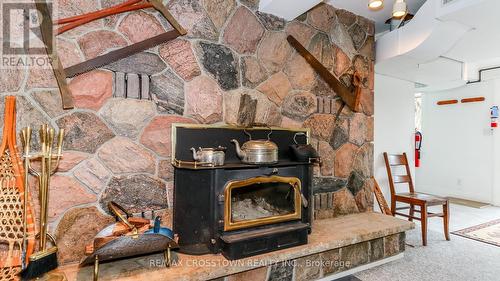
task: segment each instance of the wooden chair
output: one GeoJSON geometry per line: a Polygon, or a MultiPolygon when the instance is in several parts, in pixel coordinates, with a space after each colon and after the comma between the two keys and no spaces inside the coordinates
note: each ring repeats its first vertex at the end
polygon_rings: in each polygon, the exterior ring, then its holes
{"type": "Polygon", "coordinates": [[[448,199],[421,193],[415,192],[408,161],[406,153],[399,155],[390,155],[384,152],[384,157],[389,181],[391,194],[391,208],[393,216],[398,215],[406,217],[411,221],[414,219],[421,221],[422,233],[422,240],[423,246],[427,246],[427,226],[429,217],[443,217],[444,231],[446,240],[450,240],[449,233],[449,204],[448,199]],[[408,184],[409,188],[409,192],[400,193],[396,193],[395,184],[408,184]],[[393,169],[399,166],[404,166],[406,171],[406,175],[394,175],[393,169]],[[428,212],[428,206],[442,206],[443,210],[442,213],[432,213],[428,212]],[[396,208],[396,203],[398,202],[409,204],[409,206],[401,207],[396,208]],[[405,209],[409,209],[409,214],[399,213],[398,210],[403,210],[405,209]],[[420,213],[420,217],[413,216],[415,212],[420,213]],[[416,210],[415,205],[420,208],[416,210]]]}

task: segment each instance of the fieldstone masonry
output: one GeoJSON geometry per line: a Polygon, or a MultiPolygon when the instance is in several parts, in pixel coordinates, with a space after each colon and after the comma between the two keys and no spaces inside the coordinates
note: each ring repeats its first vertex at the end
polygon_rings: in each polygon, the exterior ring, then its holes
{"type": "Polygon", "coordinates": [[[319,279],[325,277],[366,264],[397,255],[405,251],[405,233],[403,232],[379,238],[307,256],[274,264],[266,267],[262,267],[228,276],[210,280],[211,281],[241,281],[245,280],[262,281],[307,281],[319,279]]]}
{"type": "MultiPolygon", "coordinates": [[[[36,127],[45,122],[66,130],[65,155],[59,171],[52,181],[50,209],[51,230],[57,238],[61,263],[76,262],[83,256],[84,245],[89,243],[100,228],[112,221],[104,205],[110,200],[114,200],[135,212],[172,208],[171,126],[175,122],[231,124],[248,124],[252,122],[264,122],[274,126],[310,128],[313,136],[311,143],[315,145],[324,161],[323,167],[315,169],[314,188],[317,204],[316,218],[328,218],[351,213],[371,211],[373,202],[371,177],[373,173],[373,62],[374,56],[373,23],[351,13],[322,3],[291,22],[256,11],[258,0],[171,0],[165,2],[171,12],[188,31],[186,36],[74,78],[68,83],[75,97],[76,109],[63,112],[52,71],[38,68],[0,71],[0,95],[14,94],[18,96],[18,129],[29,124],[36,127]],[[332,110],[338,108],[338,97],[285,40],[289,33],[297,38],[333,73],[348,85],[355,70],[361,74],[363,83],[362,111],[356,114],[346,107],[337,121],[332,110]],[[113,98],[113,71],[150,75],[152,101],[113,98]],[[318,110],[317,96],[328,97],[331,111],[318,110]]],[[[120,15],[97,21],[58,36],[58,50],[64,65],[68,66],[132,43],[140,41],[172,28],[157,12],[146,10],[120,15]]],[[[389,242],[372,241],[366,245],[342,249],[338,252],[324,253],[315,258],[321,259],[348,256],[357,251],[370,252],[375,259],[395,251],[389,242]]],[[[60,17],[71,16],[116,4],[116,0],[66,1],[58,0],[60,17]]],[[[304,271],[296,266],[295,281],[320,276],[326,272],[336,272],[335,268],[308,269],[304,271]]],[[[293,266],[276,266],[269,269],[272,280],[290,280],[293,266]]],[[[264,270],[257,270],[247,276],[260,275],[264,270]]]]}

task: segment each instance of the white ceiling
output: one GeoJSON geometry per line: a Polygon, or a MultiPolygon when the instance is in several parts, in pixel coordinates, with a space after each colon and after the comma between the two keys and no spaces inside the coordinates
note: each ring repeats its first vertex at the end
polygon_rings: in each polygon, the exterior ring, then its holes
{"type": "Polygon", "coordinates": [[[285,19],[290,21],[313,7],[324,0],[300,0],[296,1],[284,0],[261,0],[259,3],[259,11],[277,16],[285,19]]]}
{"type": "Polygon", "coordinates": [[[473,29],[465,35],[445,56],[460,61],[471,63],[500,57],[500,34],[497,29],[500,25],[500,19],[498,12],[500,9],[500,1],[496,0],[487,0],[460,10],[441,17],[440,20],[449,21],[454,21],[471,27],[473,29]]]}
{"type": "Polygon", "coordinates": [[[455,0],[444,6],[428,1],[421,9],[412,22],[400,29],[383,35],[377,41],[377,54],[392,53],[401,53],[395,56],[377,57],[376,71],[391,76],[428,85],[431,88],[442,88],[442,84],[451,86],[455,82],[462,82],[461,86],[468,80],[478,79],[478,69],[500,65],[500,34],[498,30],[500,19],[498,15],[500,0],[455,0]],[[401,52],[401,45],[413,39],[422,38],[426,39],[412,49],[405,52],[401,52]],[[416,52],[429,54],[434,57],[411,56],[416,52]],[[399,42],[395,45],[388,44],[389,42],[399,42]],[[427,28],[429,32],[424,32],[427,28]]]}
{"type": "MultiPolygon", "coordinates": [[[[377,33],[382,32],[389,29],[389,26],[385,24],[385,21],[391,17],[393,4],[396,0],[385,0],[383,9],[377,11],[373,11],[369,10],[368,5],[368,0],[326,0],[325,2],[337,8],[344,9],[352,12],[356,14],[375,21],[377,33]]],[[[415,14],[418,10],[427,0],[407,0],[408,8],[410,14],[415,14]]]]}

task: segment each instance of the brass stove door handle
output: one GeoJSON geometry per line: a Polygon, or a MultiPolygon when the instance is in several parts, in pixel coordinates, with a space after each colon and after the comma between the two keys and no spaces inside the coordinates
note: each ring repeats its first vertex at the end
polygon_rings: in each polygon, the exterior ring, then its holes
{"type": "Polygon", "coordinates": [[[301,194],[302,204],[304,208],[308,208],[308,201],[302,193],[301,194]]]}

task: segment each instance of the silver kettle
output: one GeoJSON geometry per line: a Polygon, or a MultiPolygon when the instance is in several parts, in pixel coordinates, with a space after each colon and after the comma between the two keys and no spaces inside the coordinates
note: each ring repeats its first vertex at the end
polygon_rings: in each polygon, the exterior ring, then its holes
{"type": "Polygon", "coordinates": [[[220,146],[216,148],[203,148],[199,147],[198,151],[193,147],[191,150],[193,154],[193,159],[198,162],[202,165],[216,166],[220,166],[224,165],[225,157],[225,152],[226,148],[221,146],[220,146]]]}
{"type": "Polygon", "coordinates": [[[236,149],[236,153],[243,163],[250,164],[273,164],[278,162],[278,147],[275,143],[270,140],[270,135],[272,134],[272,130],[270,127],[270,132],[267,136],[267,139],[252,140],[251,136],[245,129],[244,132],[249,136],[249,140],[240,146],[239,142],[233,138],[231,142],[235,144],[236,149]]]}

